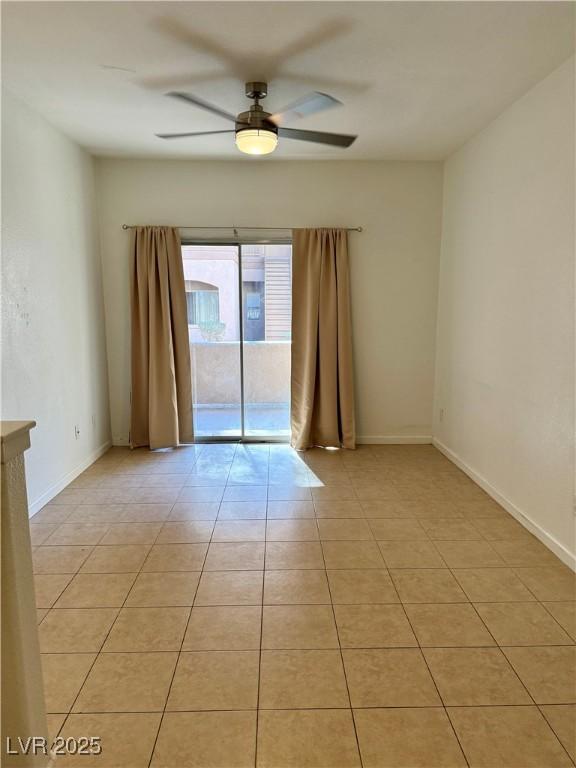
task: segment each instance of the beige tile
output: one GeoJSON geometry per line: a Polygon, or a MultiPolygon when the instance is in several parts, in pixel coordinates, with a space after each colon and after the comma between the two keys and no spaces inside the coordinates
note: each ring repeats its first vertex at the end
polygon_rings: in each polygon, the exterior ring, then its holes
{"type": "Polygon", "coordinates": [[[91,768],[148,768],[151,755],[161,719],[161,713],[100,713],[98,714],[75,714],[69,716],[61,734],[63,738],[76,740],[89,734],[97,734],[100,740],[101,753],[96,755],[84,754],[77,756],[69,754],[58,757],[58,764],[68,768],[75,766],[85,766],[91,768]]]}
{"type": "Polygon", "coordinates": [[[220,502],[224,492],[224,486],[213,486],[199,487],[185,487],[180,494],[178,499],[178,503],[187,502],[220,502]]]}
{"type": "Polygon", "coordinates": [[[218,514],[219,506],[219,502],[177,502],[173,507],[167,519],[171,521],[215,521],[218,514]]]}
{"type": "Polygon", "coordinates": [[[201,577],[194,605],[260,605],[262,601],[263,571],[213,571],[203,573],[201,577]]]}
{"type": "Polygon", "coordinates": [[[101,653],[96,660],[73,708],[73,712],[134,712],[161,711],[165,705],[178,654],[174,653],[101,653]]]}
{"type": "Polygon", "coordinates": [[[357,568],[361,569],[380,568],[384,568],[384,563],[380,551],[376,542],[370,541],[363,542],[359,541],[348,542],[344,541],[323,541],[322,547],[325,563],[327,569],[346,569],[357,568]]]}
{"type": "Polygon", "coordinates": [[[203,565],[208,547],[207,543],[201,543],[197,544],[159,544],[153,545],[142,568],[143,572],[197,571],[201,570],[203,565]]]}
{"type": "Polygon", "coordinates": [[[76,509],[67,519],[67,523],[95,523],[106,524],[118,522],[125,508],[125,504],[92,504],[90,505],[84,504],[76,509]]]}
{"type": "Polygon", "coordinates": [[[431,540],[446,541],[463,541],[482,540],[483,536],[472,524],[464,520],[450,519],[424,519],[419,522],[431,540]]]}
{"type": "Polygon", "coordinates": [[[266,570],[264,580],[264,604],[272,605],[277,604],[331,604],[331,599],[325,570],[266,570]]]}
{"type": "Polygon", "coordinates": [[[349,701],[340,652],[336,650],[294,650],[282,651],[262,651],[260,674],[260,689],[259,708],[264,709],[303,709],[326,708],[349,708],[349,701]]]}
{"type": "Polygon", "coordinates": [[[87,653],[99,651],[116,617],[118,610],[114,608],[96,608],[92,609],[81,609],[61,610],[52,609],[39,626],[40,649],[42,653],[87,653]]]}
{"type": "Polygon", "coordinates": [[[72,578],[72,574],[39,574],[34,576],[34,584],[37,608],[51,608],[60,595],[64,590],[72,578]]]}
{"type": "Polygon", "coordinates": [[[409,541],[426,540],[428,537],[425,531],[417,520],[403,519],[369,519],[369,524],[374,536],[377,540],[396,541],[409,541]]]}
{"type": "Polygon", "coordinates": [[[42,654],[41,658],[46,708],[47,713],[65,713],[69,712],[77,696],[96,657],[96,654],[74,653],[70,654],[62,653],[42,654]]]}
{"type": "Polygon", "coordinates": [[[519,523],[511,517],[505,517],[501,519],[479,518],[474,519],[474,526],[484,537],[487,541],[501,541],[512,540],[520,538],[524,539],[531,537],[531,534],[519,523]]]}
{"type": "Polygon", "coordinates": [[[474,541],[437,541],[435,545],[446,563],[451,568],[479,567],[502,566],[505,564],[501,557],[497,554],[488,542],[474,541]]]}
{"type": "Polygon", "coordinates": [[[445,568],[446,566],[443,560],[437,550],[431,542],[425,541],[379,541],[378,544],[386,565],[390,568],[445,568]]]}
{"type": "Polygon", "coordinates": [[[33,553],[33,565],[35,574],[72,574],[76,573],[88,557],[94,547],[88,546],[40,546],[35,549],[33,553]]]}
{"type": "Polygon", "coordinates": [[[576,646],[568,647],[539,647],[505,648],[504,652],[518,675],[533,697],[537,704],[576,704],[576,646]]]}
{"type": "Polygon", "coordinates": [[[565,566],[554,568],[539,567],[525,568],[516,568],[515,572],[520,579],[537,598],[542,601],[576,601],[576,575],[565,566]]]}
{"type": "Polygon", "coordinates": [[[459,604],[443,603],[445,604],[405,604],[405,610],[420,643],[423,647],[445,647],[494,646],[494,640],[478,616],[472,605],[463,603],[459,604]]]}
{"type": "Polygon", "coordinates": [[[153,544],[157,538],[163,523],[155,522],[157,523],[121,523],[110,525],[106,534],[102,539],[101,544],[106,545],[136,544],[153,544]]]}
{"type": "Polygon", "coordinates": [[[475,602],[511,602],[534,601],[534,597],[510,568],[503,568],[454,569],[452,573],[466,593],[469,599],[475,602]]]}
{"type": "Polygon", "coordinates": [[[333,519],[345,518],[350,519],[365,518],[365,513],[359,500],[323,501],[314,500],[315,512],[318,519],[332,518],[333,519]]]}
{"type": "Polygon", "coordinates": [[[545,768],[570,768],[571,762],[553,733],[536,707],[522,706],[493,707],[449,707],[448,713],[471,768],[545,768]]]}
{"type": "Polygon", "coordinates": [[[372,540],[373,536],[367,522],[362,519],[348,519],[344,518],[336,519],[323,518],[318,520],[318,526],[321,540],[330,541],[365,541],[372,540]]]}
{"type": "Polygon", "coordinates": [[[64,523],[58,527],[52,535],[45,541],[45,545],[73,546],[78,545],[94,545],[99,543],[108,529],[108,525],[95,523],[64,523]]]}
{"type": "Polygon", "coordinates": [[[73,579],[55,604],[56,608],[94,608],[121,607],[134,581],[136,573],[100,574],[78,573],[73,579]]]}
{"type": "Polygon", "coordinates": [[[59,528],[59,524],[30,524],[30,537],[32,546],[38,546],[42,544],[59,528]]]}
{"type": "Polygon", "coordinates": [[[432,501],[425,495],[419,499],[412,498],[405,490],[401,492],[401,500],[404,506],[410,513],[410,515],[418,519],[463,519],[463,514],[457,505],[446,502],[432,501]]]}
{"type": "Polygon", "coordinates": [[[108,636],[103,648],[104,652],[137,652],[176,651],[180,649],[190,611],[188,607],[125,607],[120,612],[117,619],[108,636]]]}
{"type": "Polygon", "coordinates": [[[311,487],[312,496],[314,501],[354,501],[358,499],[357,495],[353,487],[349,485],[339,484],[327,485],[320,487],[311,487]]]}
{"type": "Polygon", "coordinates": [[[532,700],[499,648],[436,648],[423,650],[428,665],[445,706],[517,705],[531,704],[532,700]]]}
{"type": "Polygon", "coordinates": [[[314,504],[308,500],[278,500],[268,502],[267,511],[267,516],[268,520],[277,519],[298,519],[315,518],[314,504]]]}
{"type": "Polygon", "coordinates": [[[156,541],[159,544],[169,544],[188,543],[209,542],[211,537],[214,524],[210,521],[187,521],[185,522],[168,522],[164,523],[156,541]]]}
{"type": "Polygon", "coordinates": [[[402,607],[398,605],[373,605],[335,605],[334,610],[340,642],[342,648],[375,648],[416,646],[417,642],[402,607]]]}
{"type": "Polygon", "coordinates": [[[409,603],[436,603],[467,602],[466,596],[451,573],[446,569],[391,569],[390,573],[402,602],[409,603]]]}
{"type": "Polygon", "coordinates": [[[270,480],[276,484],[268,485],[268,501],[270,510],[270,502],[281,501],[297,501],[310,502],[312,498],[310,488],[294,485],[284,485],[276,483],[276,478],[271,472],[270,480]]]}
{"type": "Polygon", "coordinates": [[[38,609],[36,610],[37,620],[37,624],[41,624],[40,623],[45,617],[48,613],[50,609],[38,609]]]}
{"type": "Polygon", "coordinates": [[[262,609],[258,606],[213,606],[205,607],[195,606],[192,611],[183,643],[182,650],[188,651],[197,650],[255,650],[260,648],[261,624],[262,609]]]}
{"type": "Polygon", "coordinates": [[[311,606],[307,605],[296,606],[292,605],[263,606],[262,648],[269,649],[315,649],[338,648],[338,638],[333,613],[331,606],[315,605],[311,606]]]}
{"type": "Polygon", "coordinates": [[[554,705],[550,706],[543,706],[540,708],[545,717],[562,744],[573,760],[576,762],[576,705],[554,705]]]}
{"type": "Polygon", "coordinates": [[[164,522],[169,516],[172,505],[171,503],[126,503],[122,514],[117,522],[126,523],[132,522],[145,523],[164,522]]]}
{"type": "Polygon", "coordinates": [[[83,565],[81,571],[85,573],[112,573],[135,572],[139,571],[142,566],[150,548],[148,545],[120,545],[118,546],[101,546],[95,547],[91,554],[83,565]]]}
{"type": "Polygon", "coordinates": [[[322,709],[318,710],[274,710],[260,711],[258,726],[258,755],[257,768],[347,768],[360,768],[360,763],[352,718],[350,710],[337,710],[322,709]]]}
{"type": "Polygon", "coordinates": [[[333,604],[364,604],[395,603],[400,602],[387,569],[351,569],[349,570],[331,570],[327,572],[333,604]]]}
{"type": "Polygon", "coordinates": [[[576,603],[570,601],[568,602],[547,602],[543,604],[548,611],[571,637],[576,641],[576,603]]]}
{"type": "Polygon", "coordinates": [[[127,606],[136,607],[191,606],[193,603],[201,572],[185,572],[140,573],[135,582],[126,601],[127,606]]]}
{"type": "Polygon", "coordinates": [[[258,693],[259,651],[199,651],[182,653],[179,658],[166,709],[172,711],[197,710],[243,710],[256,708],[258,693]]]}
{"type": "MultiPolygon", "coordinates": [[[[267,505],[266,500],[253,500],[251,501],[224,501],[221,503],[218,515],[218,521],[237,520],[264,520],[266,517],[266,509],[267,505]]],[[[236,486],[241,490],[245,489],[241,486],[236,486]]],[[[228,488],[236,488],[233,485],[228,488]]]]}
{"type": "Polygon", "coordinates": [[[232,520],[222,521],[218,520],[215,525],[212,537],[212,542],[230,542],[253,541],[264,541],[266,524],[264,520],[232,520]]]}
{"type": "Polygon", "coordinates": [[[204,570],[210,571],[233,570],[262,570],[264,567],[265,542],[241,542],[239,543],[210,543],[208,550],[204,570]]]}
{"type": "Polygon", "coordinates": [[[151,765],[155,768],[253,768],[255,757],[256,727],[256,712],[220,712],[167,712],[163,718],[151,765]]]}
{"type": "Polygon", "coordinates": [[[290,520],[277,519],[267,521],[266,528],[266,541],[317,541],[319,537],[317,524],[315,520],[292,519],[290,520]]]}
{"type": "Polygon", "coordinates": [[[572,640],[548,613],[544,607],[536,603],[476,603],[476,609],[499,645],[523,646],[536,645],[558,645],[571,644],[572,640]]]}
{"type": "Polygon", "coordinates": [[[39,524],[60,525],[70,518],[76,507],[67,505],[57,505],[51,504],[44,507],[30,518],[30,524],[35,525],[39,524]]]}
{"type": "Polygon", "coordinates": [[[377,500],[373,501],[362,501],[361,506],[364,512],[365,517],[373,519],[384,518],[404,518],[411,517],[411,511],[402,502],[395,500],[377,500]]]}
{"type": "Polygon", "coordinates": [[[266,569],[322,569],[324,566],[324,560],[321,546],[319,542],[266,542],[266,560],[265,565],[266,569]]]}
{"type": "Polygon", "coordinates": [[[507,565],[514,567],[548,566],[553,567],[560,565],[559,559],[543,544],[533,537],[506,541],[498,541],[492,542],[493,549],[500,555],[507,565]]]}
{"type": "Polygon", "coordinates": [[[419,708],[377,709],[359,709],[354,711],[354,716],[364,768],[465,768],[466,762],[444,709],[443,708],[419,708]]]}
{"type": "Polygon", "coordinates": [[[419,649],[396,649],[342,650],[352,707],[385,707],[438,706],[441,702],[420,650],[419,649]]]}

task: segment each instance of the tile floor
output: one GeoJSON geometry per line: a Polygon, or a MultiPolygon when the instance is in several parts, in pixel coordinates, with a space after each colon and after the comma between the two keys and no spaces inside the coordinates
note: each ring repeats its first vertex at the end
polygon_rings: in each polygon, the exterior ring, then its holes
{"type": "Polygon", "coordinates": [[[61,764],[123,768],[356,768],[560,768],[576,761],[576,589],[574,573],[431,446],[372,446],[349,452],[312,451],[298,455],[285,446],[219,444],[156,453],[113,448],[31,519],[40,637],[50,726],[54,734],[101,737],[104,752],[98,757],[65,758],[61,764]]]}

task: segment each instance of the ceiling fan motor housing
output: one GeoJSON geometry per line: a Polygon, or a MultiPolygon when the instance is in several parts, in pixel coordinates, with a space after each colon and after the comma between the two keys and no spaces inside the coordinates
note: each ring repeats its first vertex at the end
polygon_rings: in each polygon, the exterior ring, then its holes
{"type": "Polygon", "coordinates": [[[266,112],[257,101],[266,97],[267,93],[267,84],[264,82],[247,82],[245,86],[245,92],[247,97],[256,101],[248,110],[237,115],[235,128],[237,132],[243,130],[249,129],[254,130],[266,130],[278,135],[278,128],[273,122],[269,120],[271,113],[266,112]]]}

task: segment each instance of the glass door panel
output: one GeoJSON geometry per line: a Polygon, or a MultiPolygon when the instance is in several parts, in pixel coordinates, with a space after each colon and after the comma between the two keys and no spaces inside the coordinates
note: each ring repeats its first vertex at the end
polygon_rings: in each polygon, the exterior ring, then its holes
{"type": "Polygon", "coordinates": [[[194,433],[196,438],[242,438],[241,352],[240,343],[239,247],[235,245],[182,245],[182,251],[186,292],[192,375],[194,433]]]}
{"type": "Polygon", "coordinates": [[[291,244],[275,244],[257,245],[244,244],[240,246],[241,258],[242,306],[244,436],[248,438],[261,438],[288,439],[290,432],[290,365],[291,343],[291,244]]]}

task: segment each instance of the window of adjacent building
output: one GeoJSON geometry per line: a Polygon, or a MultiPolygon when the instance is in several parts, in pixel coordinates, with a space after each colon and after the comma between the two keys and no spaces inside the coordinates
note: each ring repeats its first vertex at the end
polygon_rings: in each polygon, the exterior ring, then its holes
{"type": "Polygon", "coordinates": [[[199,326],[210,323],[218,323],[220,318],[219,303],[219,294],[218,290],[194,290],[186,292],[188,325],[199,326]]]}

